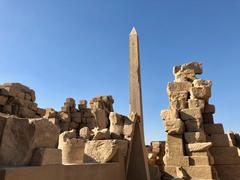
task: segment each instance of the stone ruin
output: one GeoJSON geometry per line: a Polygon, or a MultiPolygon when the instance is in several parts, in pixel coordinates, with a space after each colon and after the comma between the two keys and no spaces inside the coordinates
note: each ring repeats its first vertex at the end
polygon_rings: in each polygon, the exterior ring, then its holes
{"type": "Polygon", "coordinates": [[[176,80],[167,84],[167,92],[170,103],[169,108],[161,111],[161,115],[167,135],[166,141],[152,141],[150,146],[145,146],[144,140],[142,106],[140,69],[138,35],[134,27],[129,36],[130,56],[130,112],[128,117],[114,112],[113,105],[114,101],[112,96],[98,96],[90,100],[89,107],[86,100],[80,100],[77,105],[73,98],[67,98],[61,110],[57,111],[52,108],[43,109],[38,107],[34,90],[19,83],[7,83],[0,85],[0,180],[74,180],[78,179],[105,180],[186,180],[190,179],[203,180],[240,180],[240,138],[239,133],[230,132],[225,135],[222,123],[214,123],[215,106],[209,103],[212,84],[211,80],[202,80],[195,76],[202,74],[202,64],[196,62],[175,66],[172,70],[176,80]]]}
{"type": "Polygon", "coordinates": [[[209,80],[198,79],[196,75],[202,74],[202,64],[194,62],[173,67],[173,73],[176,79],[172,82],[168,83],[167,92],[170,103],[170,107],[161,111],[161,115],[167,135],[166,143],[156,141],[152,142],[150,147],[147,147],[148,153],[149,164],[158,165],[160,170],[162,173],[162,179],[205,179],[236,180],[240,179],[239,134],[233,132],[226,134],[224,132],[223,125],[218,123],[214,123],[213,115],[215,112],[215,106],[209,103],[211,95],[212,82],[209,80]]]}

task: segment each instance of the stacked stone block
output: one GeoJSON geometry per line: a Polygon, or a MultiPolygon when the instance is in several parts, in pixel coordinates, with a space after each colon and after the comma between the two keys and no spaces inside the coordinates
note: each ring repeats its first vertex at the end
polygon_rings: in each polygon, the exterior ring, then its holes
{"type": "Polygon", "coordinates": [[[198,79],[195,76],[202,73],[202,65],[196,62],[191,62],[193,63],[184,64],[173,68],[173,73],[175,77],[174,82],[170,82],[167,87],[167,91],[170,103],[170,108],[162,111],[161,114],[167,134],[165,153],[164,160],[165,165],[164,169],[165,173],[164,179],[178,178],[191,179],[189,178],[210,179],[217,179],[217,174],[213,166],[214,161],[209,152],[209,148],[212,146],[212,142],[207,142],[207,134],[205,133],[204,124],[213,122],[212,114],[213,114],[215,110],[214,106],[209,104],[209,99],[211,96],[211,88],[212,84],[211,81],[198,79]]]}
{"type": "Polygon", "coordinates": [[[13,115],[24,118],[36,118],[41,117],[45,114],[45,110],[37,107],[39,106],[35,102],[36,99],[34,90],[31,89],[19,83],[7,83],[0,85],[0,112],[13,115]]]}

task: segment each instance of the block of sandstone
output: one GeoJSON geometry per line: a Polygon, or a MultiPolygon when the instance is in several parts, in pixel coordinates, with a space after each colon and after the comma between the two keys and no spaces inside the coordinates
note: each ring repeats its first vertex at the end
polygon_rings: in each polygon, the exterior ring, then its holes
{"type": "Polygon", "coordinates": [[[111,138],[109,129],[108,128],[102,129],[95,128],[92,130],[94,134],[93,139],[94,140],[103,140],[110,139],[111,138]]]}
{"type": "Polygon", "coordinates": [[[224,132],[223,125],[221,124],[204,124],[203,127],[204,125],[204,130],[206,134],[224,134],[224,132]]]}
{"type": "Polygon", "coordinates": [[[39,166],[47,165],[51,165],[62,164],[62,151],[60,149],[52,148],[37,148],[34,152],[32,156],[30,165],[39,166]]]}
{"type": "Polygon", "coordinates": [[[188,107],[191,109],[200,108],[201,112],[204,112],[205,105],[205,101],[200,99],[188,99],[188,107]]]}
{"type": "Polygon", "coordinates": [[[56,111],[52,108],[47,108],[45,111],[45,115],[42,117],[47,118],[56,118],[58,115],[57,111],[56,111]]]}
{"type": "Polygon", "coordinates": [[[186,150],[190,152],[196,152],[207,151],[211,146],[212,148],[212,142],[204,142],[200,143],[191,143],[186,145],[186,150]]]}
{"type": "Polygon", "coordinates": [[[188,82],[170,82],[169,84],[168,82],[167,88],[167,92],[169,96],[174,92],[185,91],[190,91],[191,87],[192,87],[192,83],[188,82]]]}
{"type": "Polygon", "coordinates": [[[180,65],[173,67],[173,73],[174,75],[180,71],[191,70],[193,70],[195,74],[202,74],[203,68],[202,69],[202,64],[197,62],[192,62],[188,63],[185,64],[181,65],[180,65]]]}
{"type": "Polygon", "coordinates": [[[87,101],[85,100],[80,100],[78,106],[79,111],[81,109],[83,109],[87,108],[87,101]]]}
{"type": "Polygon", "coordinates": [[[166,148],[165,146],[166,151],[166,155],[173,156],[184,156],[184,149],[183,144],[182,135],[168,135],[170,134],[167,135],[166,148]]]}
{"type": "Polygon", "coordinates": [[[213,124],[214,122],[213,114],[211,113],[204,113],[202,114],[203,118],[203,123],[206,124],[213,124]]]}
{"type": "Polygon", "coordinates": [[[214,163],[214,158],[211,156],[189,156],[189,161],[191,166],[195,166],[206,165],[213,165],[214,163]]]}
{"type": "Polygon", "coordinates": [[[165,132],[169,133],[167,134],[173,134],[171,135],[178,134],[183,134],[184,130],[184,124],[182,120],[180,119],[173,119],[169,120],[165,120],[164,122],[165,132]]]}
{"type": "Polygon", "coordinates": [[[161,111],[160,115],[163,120],[167,120],[179,118],[179,114],[177,110],[175,109],[165,109],[161,111]]]}
{"type": "Polygon", "coordinates": [[[170,99],[170,109],[184,109],[188,107],[188,101],[187,103],[188,96],[188,92],[186,91],[181,91],[177,92],[172,92],[169,97],[170,99]]]}
{"type": "Polygon", "coordinates": [[[167,166],[189,166],[189,157],[187,156],[171,156],[165,155],[163,158],[164,164],[167,166]]]}
{"type": "Polygon", "coordinates": [[[95,118],[97,123],[97,127],[100,127],[98,128],[103,129],[107,127],[109,123],[107,122],[109,121],[107,115],[106,111],[102,109],[98,108],[96,108],[92,110],[92,112],[95,118]]]}
{"type": "Polygon", "coordinates": [[[207,80],[197,79],[193,81],[193,86],[196,87],[202,87],[200,86],[206,87],[210,87],[211,89],[212,85],[212,81],[211,80],[207,80]]]}
{"type": "Polygon", "coordinates": [[[209,87],[200,86],[198,87],[192,87],[190,90],[190,98],[193,99],[202,99],[207,101],[211,96],[211,88],[209,87]]]}
{"type": "Polygon", "coordinates": [[[201,132],[185,132],[184,135],[184,139],[186,143],[192,143],[201,142],[205,142],[206,140],[206,136],[203,130],[199,131],[201,132]]]}
{"type": "Polygon", "coordinates": [[[77,123],[81,123],[81,112],[75,112],[71,113],[71,120],[77,123]]]}
{"type": "Polygon", "coordinates": [[[118,148],[116,140],[94,140],[90,141],[87,141],[86,144],[84,152],[84,163],[105,163],[111,161],[117,152],[118,148]]]}
{"type": "Polygon", "coordinates": [[[177,72],[174,76],[175,76],[175,78],[174,82],[181,82],[186,81],[193,82],[196,78],[194,71],[195,70],[189,69],[188,69],[181,71],[177,72]]]}
{"type": "Polygon", "coordinates": [[[123,132],[124,122],[124,118],[125,120],[124,116],[121,115],[114,112],[110,112],[109,118],[110,120],[110,129],[111,137],[117,139],[122,138],[123,132]]]}
{"type": "Polygon", "coordinates": [[[207,135],[206,139],[208,142],[212,142],[214,148],[215,147],[229,147],[230,145],[228,137],[226,134],[213,134],[208,136],[207,135]]]}
{"type": "Polygon", "coordinates": [[[183,121],[190,120],[194,120],[202,122],[202,116],[201,109],[199,108],[195,108],[193,109],[184,109],[180,111],[180,116],[183,121]]]}
{"type": "Polygon", "coordinates": [[[91,109],[95,109],[99,108],[105,110],[107,113],[108,115],[109,113],[114,111],[113,109],[113,105],[114,101],[112,97],[113,96],[98,96],[94,98],[90,101],[90,103],[91,109]]]}
{"type": "Polygon", "coordinates": [[[79,132],[79,137],[85,139],[90,139],[91,137],[92,132],[91,131],[88,127],[84,127],[80,129],[79,132]]]}
{"type": "Polygon", "coordinates": [[[202,122],[197,120],[186,120],[184,121],[185,127],[186,132],[198,132],[202,130],[202,122]]]}
{"type": "Polygon", "coordinates": [[[216,110],[215,111],[215,106],[210,104],[206,104],[204,109],[204,113],[209,113],[214,114],[216,110]]]}
{"type": "Polygon", "coordinates": [[[131,140],[132,136],[134,132],[135,128],[136,119],[131,117],[130,115],[130,118],[125,116],[124,119],[123,131],[124,139],[131,140]]]}
{"type": "Polygon", "coordinates": [[[61,149],[62,151],[62,163],[67,165],[68,164],[82,164],[83,162],[84,151],[85,145],[85,140],[76,138],[76,131],[74,130],[70,130],[72,131],[66,131],[60,134],[59,139],[58,149],[61,149]]]}
{"type": "Polygon", "coordinates": [[[2,125],[0,135],[1,133],[0,156],[0,166],[18,166],[25,165],[29,164],[33,153],[34,149],[43,147],[48,148],[55,148],[57,144],[59,133],[60,132],[59,128],[47,120],[42,118],[34,119],[19,118],[14,116],[10,116],[0,113],[0,120],[2,125]]]}

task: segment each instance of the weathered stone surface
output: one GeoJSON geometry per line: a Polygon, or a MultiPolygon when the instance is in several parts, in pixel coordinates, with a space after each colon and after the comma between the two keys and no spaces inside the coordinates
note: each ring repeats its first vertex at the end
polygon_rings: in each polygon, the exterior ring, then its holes
{"type": "Polygon", "coordinates": [[[194,71],[195,70],[187,69],[186,70],[177,72],[175,75],[175,79],[174,82],[181,82],[186,81],[193,82],[196,78],[194,71]]]}
{"type": "Polygon", "coordinates": [[[180,111],[180,116],[183,121],[190,120],[194,120],[202,122],[202,116],[201,109],[199,108],[195,108],[193,109],[184,109],[180,111]]]}
{"type": "Polygon", "coordinates": [[[177,110],[175,109],[165,109],[161,111],[160,115],[163,120],[166,120],[175,119],[179,118],[179,114],[177,110]]]}
{"type": "Polygon", "coordinates": [[[107,117],[107,114],[105,110],[98,108],[97,109],[93,109],[92,112],[96,120],[97,124],[97,126],[101,129],[103,129],[107,127],[109,123],[108,121],[109,121],[107,117]]]}
{"type": "Polygon", "coordinates": [[[109,130],[107,128],[103,129],[100,129],[100,130],[97,128],[93,129],[94,134],[93,139],[94,140],[101,140],[110,139],[111,138],[109,130]]]}
{"type": "Polygon", "coordinates": [[[165,131],[169,134],[183,134],[184,130],[184,123],[180,120],[182,119],[174,119],[170,120],[166,120],[164,121],[165,131]]]}
{"type": "Polygon", "coordinates": [[[192,86],[192,83],[188,82],[170,82],[172,83],[168,83],[167,90],[167,92],[169,96],[174,92],[184,91],[188,91],[189,92],[192,86]]]}
{"type": "Polygon", "coordinates": [[[133,134],[135,129],[135,123],[136,119],[130,116],[130,118],[126,117],[124,121],[123,131],[124,137],[125,139],[130,140],[131,140],[133,134]]]}
{"type": "Polygon", "coordinates": [[[72,131],[66,131],[60,134],[58,148],[62,150],[62,163],[65,164],[82,164],[83,162],[84,151],[85,145],[85,140],[79,139],[76,138],[76,131],[74,130],[70,130],[72,131]]]}
{"type": "Polygon", "coordinates": [[[88,141],[86,142],[86,146],[84,152],[84,162],[87,163],[105,163],[110,161],[114,156],[117,152],[118,147],[117,146],[116,140],[95,140],[91,141],[88,141]]]}
{"type": "Polygon", "coordinates": [[[6,105],[8,100],[8,97],[4,96],[0,96],[0,105],[6,105]]]}
{"type": "Polygon", "coordinates": [[[204,130],[206,134],[224,134],[224,132],[223,125],[221,124],[204,124],[204,130]]]}
{"type": "Polygon", "coordinates": [[[80,129],[79,132],[79,137],[85,139],[90,139],[91,135],[91,132],[89,128],[88,127],[84,127],[80,129]]]}
{"type": "Polygon", "coordinates": [[[165,150],[166,155],[171,156],[184,156],[184,151],[183,144],[182,135],[167,135],[167,139],[166,143],[165,150]]]}
{"type": "Polygon", "coordinates": [[[195,74],[202,74],[202,64],[197,62],[189,62],[191,63],[182,64],[184,65],[175,66],[173,69],[173,74],[175,74],[179,72],[180,71],[189,70],[193,70],[195,74]]]}
{"type": "Polygon", "coordinates": [[[91,110],[92,109],[97,109],[99,108],[105,110],[107,113],[107,115],[111,112],[115,111],[113,109],[114,98],[113,100],[112,96],[98,96],[94,98],[90,101],[91,110]]]}
{"type": "Polygon", "coordinates": [[[212,165],[214,164],[214,160],[213,157],[205,156],[190,156],[189,159],[190,165],[194,166],[205,165],[212,165]]]}
{"type": "Polygon", "coordinates": [[[124,121],[125,118],[121,115],[113,112],[111,112],[109,116],[110,122],[110,129],[111,137],[114,138],[118,139],[123,137],[123,133],[124,121]]]}
{"type": "Polygon", "coordinates": [[[207,101],[211,96],[211,89],[210,87],[206,87],[201,86],[197,87],[192,87],[190,90],[191,99],[202,99],[207,101]]]}
{"type": "Polygon", "coordinates": [[[204,113],[209,113],[214,114],[215,112],[215,106],[210,104],[206,104],[204,109],[204,113]]]}
{"type": "Polygon", "coordinates": [[[175,109],[179,110],[180,109],[184,109],[188,107],[188,101],[187,103],[188,96],[188,92],[186,91],[181,91],[177,92],[172,92],[169,97],[170,99],[170,109],[175,110],[175,109]]]}
{"type": "Polygon", "coordinates": [[[202,143],[195,143],[187,144],[186,147],[187,151],[194,152],[203,151],[207,151],[212,145],[212,143],[210,142],[204,142],[202,143]]]}
{"type": "Polygon", "coordinates": [[[229,147],[230,143],[229,144],[228,136],[225,134],[213,134],[206,137],[207,141],[212,142],[214,148],[215,147],[229,147]]]}
{"type": "Polygon", "coordinates": [[[78,108],[81,109],[87,108],[87,101],[85,100],[80,100],[79,103],[78,108]]]}
{"type": "Polygon", "coordinates": [[[29,164],[38,166],[47,165],[51,165],[62,164],[62,151],[60,149],[50,148],[37,148],[34,152],[31,161],[31,163],[29,164]]]}
{"type": "Polygon", "coordinates": [[[171,156],[165,155],[163,158],[164,164],[167,166],[189,166],[189,157],[187,156],[171,156]]]}
{"type": "Polygon", "coordinates": [[[201,132],[185,132],[184,135],[185,142],[188,143],[204,142],[206,141],[206,137],[204,131],[199,131],[201,132]]]}
{"type": "Polygon", "coordinates": [[[191,109],[200,108],[201,112],[204,112],[205,102],[204,100],[198,99],[189,99],[188,102],[188,107],[191,109]]]}
{"type": "Polygon", "coordinates": [[[193,86],[196,87],[203,87],[201,86],[206,87],[210,87],[211,89],[212,85],[212,81],[208,80],[197,79],[193,81],[193,86]]]}
{"type": "Polygon", "coordinates": [[[8,116],[0,113],[0,120],[2,125],[1,130],[1,134],[2,134],[1,138],[0,153],[0,164],[4,166],[14,166],[25,165],[29,164],[31,159],[32,155],[34,149],[43,147],[48,148],[54,148],[57,144],[58,136],[60,131],[58,127],[54,125],[46,119],[27,119],[19,118],[12,116],[8,116]]]}

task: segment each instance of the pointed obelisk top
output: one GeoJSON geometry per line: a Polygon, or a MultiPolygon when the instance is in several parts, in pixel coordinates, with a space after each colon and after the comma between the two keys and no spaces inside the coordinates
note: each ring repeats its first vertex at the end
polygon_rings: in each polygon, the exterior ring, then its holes
{"type": "Polygon", "coordinates": [[[137,35],[137,31],[136,31],[135,27],[133,27],[129,35],[137,35]]]}

